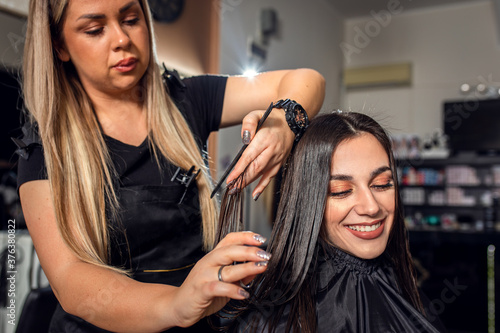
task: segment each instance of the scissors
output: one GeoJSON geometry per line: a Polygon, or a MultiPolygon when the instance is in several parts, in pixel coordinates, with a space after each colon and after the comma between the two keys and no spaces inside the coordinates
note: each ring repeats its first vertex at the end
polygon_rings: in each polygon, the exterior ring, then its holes
{"type": "MultiPolygon", "coordinates": [[[[218,192],[222,185],[222,184],[225,180],[238,161],[245,150],[247,148],[248,144],[244,144],[239,151],[229,166],[225,171],[223,175],[215,187],[211,194],[211,199],[218,192]]],[[[256,134],[262,126],[264,122],[267,118],[271,112],[273,108],[273,103],[271,103],[266,111],[262,117],[259,121],[256,130],[256,134]]]]}

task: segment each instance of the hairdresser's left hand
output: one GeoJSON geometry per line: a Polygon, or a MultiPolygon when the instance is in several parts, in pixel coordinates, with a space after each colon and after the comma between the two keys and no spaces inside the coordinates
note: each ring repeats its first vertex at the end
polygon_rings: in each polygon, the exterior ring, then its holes
{"type": "Polygon", "coordinates": [[[260,130],[256,133],[257,124],[266,111],[255,111],[251,112],[243,119],[241,135],[243,139],[245,130],[250,133],[250,143],[244,152],[227,179],[227,184],[235,179],[248,167],[244,181],[243,186],[251,183],[258,178],[262,176],[259,182],[252,193],[252,197],[256,200],[277,173],[287,158],[293,146],[295,136],[287,124],[284,111],[280,109],[275,108],[269,115],[260,130]]]}

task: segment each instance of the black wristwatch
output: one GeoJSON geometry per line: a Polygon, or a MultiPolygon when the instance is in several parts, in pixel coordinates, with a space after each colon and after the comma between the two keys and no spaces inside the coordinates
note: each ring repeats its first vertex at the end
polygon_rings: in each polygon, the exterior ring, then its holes
{"type": "Polygon", "coordinates": [[[306,112],[302,106],[295,101],[288,99],[280,100],[274,104],[273,108],[282,108],[285,112],[286,120],[290,128],[295,134],[295,141],[299,141],[300,137],[302,136],[309,125],[309,120],[306,112]]]}

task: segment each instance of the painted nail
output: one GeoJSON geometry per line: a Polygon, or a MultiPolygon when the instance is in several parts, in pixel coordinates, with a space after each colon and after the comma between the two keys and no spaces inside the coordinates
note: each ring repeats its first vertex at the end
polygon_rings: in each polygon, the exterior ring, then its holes
{"type": "Polygon", "coordinates": [[[269,260],[271,258],[271,254],[265,251],[261,251],[263,250],[259,251],[258,250],[257,255],[258,257],[263,259],[265,260],[269,260]]]}
{"type": "Polygon", "coordinates": [[[241,296],[245,297],[245,299],[249,298],[250,294],[246,291],[243,289],[239,289],[238,292],[241,296]]]}
{"type": "Polygon", "coordinates": [[[258,234],[254,234],[256,235],[253,235],[253,238],[257,241],[261,243],[264,243],[266,240],[266,238],[258,234]]]}
{"type": "Polygon", "coordinates": [[[243,133],[242,140],[243,144],[248,145],[250,142],[250,132],[247,130],[246,129],[243,133]]]}
{"type": "Polygon", "coordinates": [[[254,195],[253,200],[256,201],[257,201],[257,200],[261,194],[261,192],[258,192],[258,193],[254,195]]]}
{"type": "Polygon", "coordinates": [[[255,262],[255,265],[259,267],[263,266],[267,266],[268,265],[268,261],[262,261],[258,262],[255,262]]]}

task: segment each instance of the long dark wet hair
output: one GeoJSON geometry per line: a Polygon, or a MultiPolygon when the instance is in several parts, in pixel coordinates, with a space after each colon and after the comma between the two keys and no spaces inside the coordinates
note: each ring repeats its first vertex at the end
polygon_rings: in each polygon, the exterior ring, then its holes
{"type": "MultiPolygon", "coordinates": [[[[335,112],[316,117],[295,148],[285,168],[277,214],[267,251],[273,254],[266,272],[257,277],[249,291],[251,296],[248,300],[234,304],[225,312],[231,319],[234,326],[242,325],[243,315],[256,312],[255,316],[246,317],[248,331],[256,331],[258,322],[266,321],[269,332],[274,332],[284,312],[286,306],[291,306],[286,328],[286,332],[315,332],[317,323],[315,294],[317,266],[316,257],[321,248],[325,235],[322,225],[327,197],[333,153],[341,142],[356,137],[363,133],[370,133],[380,142],[387,154],[394,179],[397,180],[397,172],[390,139],[386,132],[375,120],[364,114],[352,112],[335,112]]],[[[394,267],[399,290],[405,299],[423,314],[424,310],[417,289],[415,272],[411,257],[398,185],[395,180],[395,208],[394,221],[384,255],[388,257],[394,267]]],[[[237,231],[241,216],[236,209],[238,198],[228,198],[226,194],[220,219],[218,236],[221,240],[228,232],[237,231]]]]}

